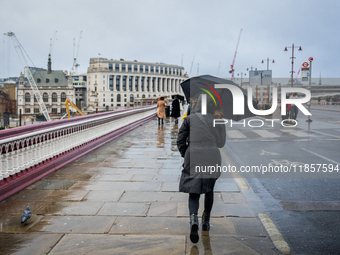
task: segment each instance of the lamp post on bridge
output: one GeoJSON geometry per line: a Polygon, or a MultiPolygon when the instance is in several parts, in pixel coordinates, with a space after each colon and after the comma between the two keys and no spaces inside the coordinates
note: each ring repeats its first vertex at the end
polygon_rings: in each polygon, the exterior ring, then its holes
{"type": "MultiPolygon", "coordinates": [[[[310,63],[309,69],[310,67],[309,78],[309,85],[308,89],[310,92],[311,94],[311,81],[312,65],[313,57],[311,57],[308,59],[310,63]]],[[[308,132],[310,132],[310,124],[312,121],[310,117],[310,115],[308,115],[308,119],[305,121],[308,122],[308,132]]],[[[311,103],[311,99],[308,103],[308,111],[310,112],[311,103]]]]}
{"type": "MultiPolygon", "coordinates": [[[[266,62],[267,60],[267,70],[269,70],[269,61],[273,61],[270,63],[275,63],[274,59],[271,59],[267,58],[266,62]]],[[[264,63],[265,60],[262,60],[261,63],[264,63]]]]}
{"type": "MultiPolygon", "coordinates": [[[[252,66],[251,67],[246,69],[246,70],[250,72],[251,71],[255,71],[253,70],[257,71],[257,68],[252,66]]],[[[258,91],[258,87],[256,84],[255,89],[255,97],[257,101],[258,99],[258,94],[257,96],[258,91]]],[[[249,83],[250,81],[250,74],[249,76],[249,83]]]]}
{"type": "Polygon", "coordinates": [[[243,75],[246,76],[246,73],[240,72],[242,73],[238,73],[237,76],[241,75],[241,85],[240,85],[242,88],[242,81],[243,75]]]}
{"type": "MultiPolygon", "coordinates": [[[[269,101],[270,93],[270,87],[271,86],[267,85],[267,100],[268,106],[270,101],[270,99],[269,101]]],[[[269,59],[269,56],[266,61],[267,61],[267,72],[269,69],[269,61],[271,61],[271,63],[275,63],[275,60],[273,59],[269,59]]],[[[261,74],[261,86],[262,84],[262,72],[261,74]]],[[[265,60],[262,60],[261,63],[263,64],[265,60]]]]}
{"type": "Polygon", "coordinates": [[[293,43],[291,47],[290,46],[286,46],[284,50],[284,51],[288,51],[288,48],[293,48],[292,49],[292,58],[291,56],[292,61],[292,65],[291,78],[291,87],[293,87],[293,75],[294,71],[293,67],[294,63],[294,48],[298,48],[299,51],[303,51],[302,50],[301,46],[294,46],[294,45],[293,43]]]}

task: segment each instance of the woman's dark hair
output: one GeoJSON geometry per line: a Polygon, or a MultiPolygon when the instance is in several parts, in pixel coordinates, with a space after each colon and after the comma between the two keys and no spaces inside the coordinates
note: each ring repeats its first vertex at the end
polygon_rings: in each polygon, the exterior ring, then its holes
{"type": "Polygon", "coordinates": [[[160,100],[164,100],[164,97],[161,97],[160,100]]]}

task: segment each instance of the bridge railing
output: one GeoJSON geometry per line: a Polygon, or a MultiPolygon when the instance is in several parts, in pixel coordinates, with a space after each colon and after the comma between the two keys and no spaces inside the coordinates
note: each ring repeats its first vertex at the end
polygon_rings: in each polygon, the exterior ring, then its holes
{"type": "MultiPolygon", "coordinates": [[[[95,114],[77,117],[69,119],[34,124],[29,126],[21,127],[0,131],[0,191],[1,193],[1,186],[5,186],[24,175],[35,170],[40,169],[39,174],[35,173],[33,180],[35,181],[64,165],[68,162],[72,161],[81,156],[105,143],[126,132],[155,117],[157,109],[155,105],[153,105],[95,114]],[[55,163],[58,158],[59,164],[55,163]]],[[[31,177],[29,183],[33,182],[31,177]]],[[[0,201],[2,200],[0,193],[0,201]]]]}

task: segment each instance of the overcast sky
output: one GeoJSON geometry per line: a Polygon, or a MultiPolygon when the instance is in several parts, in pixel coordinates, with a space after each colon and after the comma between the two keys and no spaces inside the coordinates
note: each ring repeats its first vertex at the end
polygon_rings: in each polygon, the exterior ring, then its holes
{"type": "Polygon", "coordinates": [[[295,49],[296,63],[294,67],[295,77],[302,63],[312,56],[314,59],[312,76],[319,77],[321,72],[322,77],[339,77],[340,64],[340,22],[339,13],[340,1],[336,0],[280,0],[228,0],[222,1],[212,0],[208,1],[198,0],[119,0],[78,0],[0,0],[0,26],[1,36],[0,67],[0,77],[18,76],[23,69],[12,43],[8,37],[2,34],[13,31],[36,67],[46,68],[48,55],[50,48],[50,40],[57,31],[52,54],[52,68],[58,70],[71,70],[73,62],[73,37],[78,45],[80,31],[82,31],[78,57],[78,73],[86,73],[90,58],[98,56],[111,59],[137,60],[147,62],[163,62],[169,64],[181,65],[182,61],[185,69],[190,76],[206,74],[230,78],[229,70],[234,56],[240,29],[243,27],[234,67],[236,76],[242,72],[247,74],[247,68],[266,69],[266,65],[260,62],[269,58],[275,60],[275,64],[270,64],[274,77],[290,77],[292,48],[288,48],[288,52],[283,51],[285,47],[294,45],[303,47],[301,52],[295,49]]]}

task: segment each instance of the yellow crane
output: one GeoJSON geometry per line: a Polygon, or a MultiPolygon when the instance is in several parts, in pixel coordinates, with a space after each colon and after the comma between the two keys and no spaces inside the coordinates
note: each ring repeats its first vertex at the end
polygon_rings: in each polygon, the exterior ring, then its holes
{"type": "MultiPolygon", "coordinates": [[[[69,118],[71,118],[71,116],[69,106],[70,105],[79,113],[82,115],[87,115],[79,109],[76,105],[71,102],[69,98],[67,98],[65,102],[67,113],[69,118]]],[[[62,120],[66,115],[66,114],[61,118],[62,120]]]]}

